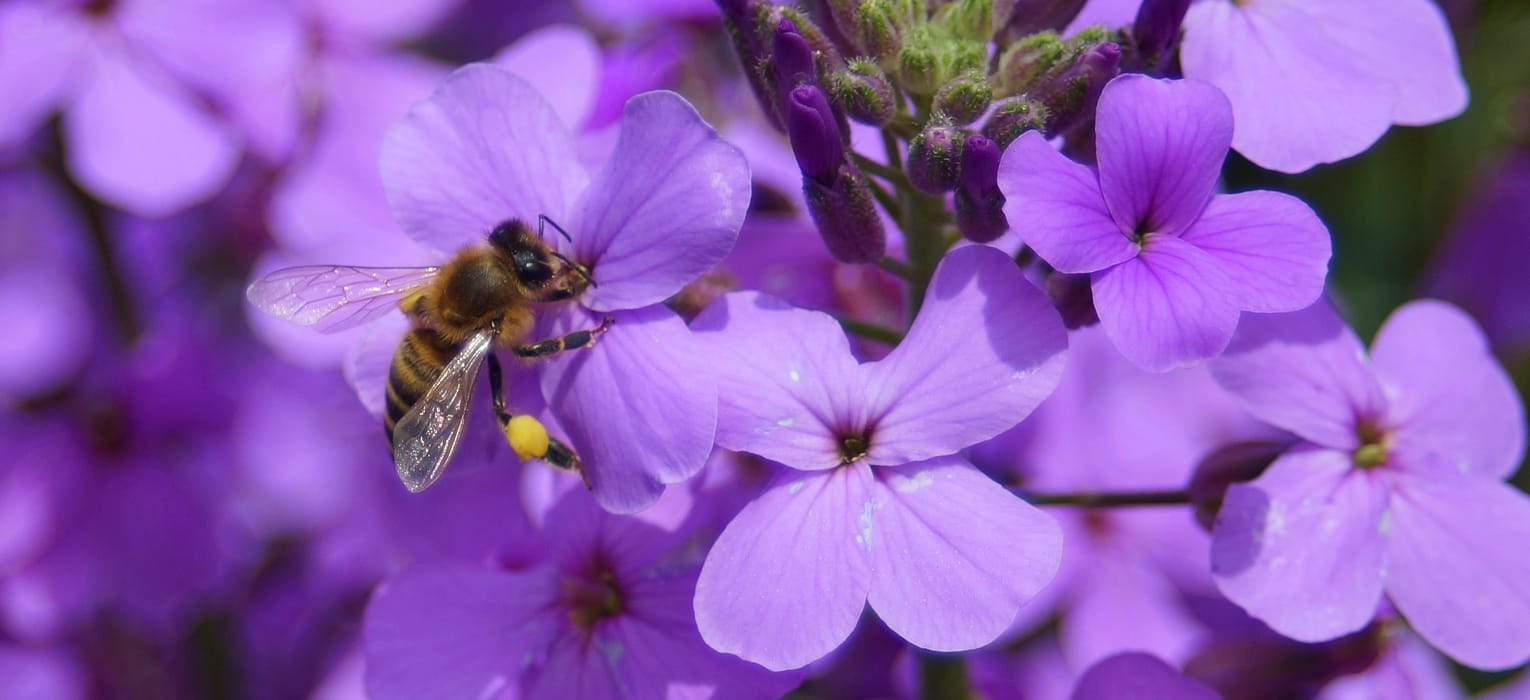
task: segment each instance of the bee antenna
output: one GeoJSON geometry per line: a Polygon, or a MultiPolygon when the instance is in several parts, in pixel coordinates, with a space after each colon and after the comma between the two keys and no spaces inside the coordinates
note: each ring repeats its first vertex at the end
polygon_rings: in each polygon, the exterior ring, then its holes
{"type": "Polygon", "coordinates": [[[571,236],[559,225],[544,214],[538,214],[538,233],[539,237],[543,237],[543,230],[545,225],[550,224],[567,242],[572,242],[571,236]]]}
{"type": "Polygon", "coordinates": [[[556,251],[551,251],[552,255],[569,267],[577,271],[589,282],[591,286],[598,287],[598,283],[589,275],[587,268],[580,264],[574,262],[562,254],[556,251]]]}

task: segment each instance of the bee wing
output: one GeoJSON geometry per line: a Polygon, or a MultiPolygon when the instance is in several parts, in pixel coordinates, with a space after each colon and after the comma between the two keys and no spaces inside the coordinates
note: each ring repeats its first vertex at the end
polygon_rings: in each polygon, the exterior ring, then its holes
{"type": "Polygon", "coordinates": [[[398,473],[405,486],[412,492],[422,491],[437,480],[457,447],[464,428],[467,411],[479,372],[479,368],[491,345],[493,333],[485,330],[469,338],[445,367],[426,393],[395,425],[393,435],[393,454],[398,473]]]}
{"type": "Polygon", "coordinates": [[[272,316],[315,327],[322,332],[330,333],[354,327],[379,317],[394,308],[398,296],[425,283],[438,271],[438,267],[400,267],[300,266],[275,271],[250,284],[246,296],[253,305],[272,316]]]}

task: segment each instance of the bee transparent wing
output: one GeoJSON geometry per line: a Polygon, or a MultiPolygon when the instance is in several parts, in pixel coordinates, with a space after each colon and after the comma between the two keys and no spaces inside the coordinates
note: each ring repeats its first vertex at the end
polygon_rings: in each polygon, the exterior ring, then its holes
{"type": "Polygon", "coordinates": [[[400,267],[300,266],[274,271],[251,284],[247,291],[248,300],[262,311],[276,317],[315,327],[319,331],[329,333],[355,327],[381,316],[393,309],[399,296],[424,284],[439,270],[435,267],[400,267]]]}
{"type": "Polygon", "coordinates": [[[482,363],[492,344],[493,332],[483,331],[469,338],[445,367],[426,393],[395,425],[393,435],[393,457],[401,480],[411,492],[419,492],[433,484],[440,476],[459,443],[466,420],[467,411],[482,363]]]}

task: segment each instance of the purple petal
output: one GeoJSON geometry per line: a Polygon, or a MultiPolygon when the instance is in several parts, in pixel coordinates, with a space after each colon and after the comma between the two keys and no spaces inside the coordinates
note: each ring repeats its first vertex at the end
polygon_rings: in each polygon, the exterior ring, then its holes
{"type": "Polygon", "coordinates": [[[223,187],[238,161],[240,149],[234,134],[197,105],[196,98],[167,75],[153,70],[149,63],[98,47],[91,77],[69,106],[62,123],[69,148],[65,151],[71,174],[91,192],[111,204],[145,216],[163,216],[210,197],[223,187]]]}
{"type": "Polygon", "coordinates": [[[1253,415],[1272,425],[1290,431],[1319,444],[1340,449],[1353,449],[1359,446],[1357,435],[1360,419],[1381,417],[1387,402],[1373,376],[1361,342],[1324,300],[1301,311],[1276,315],[1245,315],[1228,350],[1210,366],[1214,379],[1253,415]]]}
{"type": "Polygon", "coordinates": [[[552,25],[530,32],[494,56],[493,63],[521,77],[543,96],[565,124],[576,128],[584,124],[594,105],[600,80],[601,49],[590,33],[581,28],[565,25],[552,25]]]}
{"type": "Polygon", "coordinates": [[[1303,11],[1294,3],[1262,3],[1200,2],[1192,6],[1185,18],[1180,57],[1185,76],[1217,85],[1231,102],[1236,126],[1232,146],[1260,166],[1284,172],[1299,172],[1318,164],[1344,159],[1364,151],[1390,127],[1397,94],[1395,87],[1372,77],[1356,65],[1354,55],[1329,37],[1320,18],[1303,11]]]}
{"type": "Polygon", "coordinates": [[[1139,248],[1113,219],[1100,190],[1100,184],[1094,172],[1062,155],[1038,132],[1026,132],[1006,150],[1001,160],[998,183],[1006,199],[1003,209],[1010,225],[1037,254],[1058,270],[1067,273],[1093,272],[1121,263],[1137,255],[1139,248]]]}
{"type": "Polygon", "coordinates": [[[1146,653],[1132,652],[1110,657],[1089,668],[1080,679],[1071,696],[1072,700],[1220,700],[1221,696],[1213,689],[1197,680],[1184,676],[1156,657],[1146,653]]]}
{"type": "MultiPolygon", "coordinates": [[[[717,419],[717,384],[709,364],[683,321],[666,307],[654,306],[611,314],[615,322],[594,346],[545,360],[541,387],[571,446],[581,457],[597,501],[611,512],[630,513],[652,505],[666,485],[683,481],[698,472],[711,454],[717,419]]],[[[597,327],[602,317],[571,308],[543,325],[550,335],[597,327]]]]}
{"type": "Polygon", "coordinates": [[[42,3],[12,2],[0,7],[0,93],[6,96],[6,108],[0,111],[0,145],[11,145],[25,139],[56,107],[74,85],[85,62],[89,30],[71,11],[42,3]]]}
{"type": "Polygon", "coordinates": [[[1095,307],[1107,336],[1122,354],[1142,369],[1159,372],[1195,364],[1218,355],[1227,346],[1240,317],[1230,279],[1212,256],[1176,236],[1154,235],[1146,239],[1141,256],[1115,267],[1093,274],[1091,286],[1095,307]]]}
{"type": "Polygon", "coordinates": [[[842,328],[827,314],[793,308],[775,298],[752,292],[733,293],[715,302],[693,322],[692,328],[718,378],[719,400],[716,442],[727,449],[749,452],[798,469],[828,469],[841,464],[837,432],[852,425],[864,402],[862,371],[853,357],[842,328]]]}
{"type": "Polygon", "coordinates": [[[535,225],[539,214],[565,224],[573,201],[589,180],[578,160],[571,135],[547,102],[526,81],[492,65],[472,64],[452,72],[429,99],[419,103],[389,131],[383,142],[381,161],[382,180],[393,213],[406,232],[423,244],[445,253],[479,243],[495,225],[513,217],[535,225]]]}
{"type": "Polygon", "coordinates": [[[410,329],[408,320],[401,314],[390,314],[365,326],[356,334],[343,360],[342,371],[345,379],[365,408],[373,417],[381,420],[385,412],[387,383],[393,357],[402,339],[410,329]]]}
{"type": "MultiPolygon", "coordinates": [[[[1059,638],[1069,663],[1075,668],[1085,668],[1114,654],[1128,650],[1149,651],[1165,659],[1181,662],[1203,641],[1204,632],[1184,604],[1182,591],[1172,583],[1158,567],[1137,553],[1086,546],[1068,550],[1066,557],[1081,555],[1089,558],[1081,562],[1088,576],[1069,584],[1071,602],[1059,625],[1059,638]]],[[[1187,541],[1175,543],[1198,554],[1197,563],[1204,569],[1206,559],[1205,540],[1197,548],[1187,541]]]]}
{"type": "Polygon", "coordinates": [[[1392,119],[1397,124],[1418,125],[1432,124],[1460,114],[1467,105],[1468,95],[1448,21],[1437,4],[1428,0],[1354,0],[1350,2],[1333,2],[1326,0],[1291,0],[1292,4],[1320,20],[1325,33],[1355,56],[1354,64],[1380,80],[1391,83],[1398,93],[1392,119]]]}
{"type": "Polygon", "coordinates": [[[417,565],[389,578],[377,587],[366,610],[363,633],[366,657],[366,685],[370,696],[380,700],[435,697],[485,698],[518,680],[520,665],[551,634],[557,613],[550,609],[557,597],[557,583],[546,569],[522,573],[500,572],[473,565],[443,562],[417,565]]]}
{"type": "Polygon", "coordinates": [[[708,553],[697,584],[694,613],[702,636],[713,649],[737,655],[773,670],[797,668],[825,656],[847,638],[858,622],[872,581],[871,550],[872,472],[863,462],[837,469],[811,472],[781,471],[770,487],[731,521],[708,553]]]}
{"type": "Polygon", "coordinates": [[[1509,376],[1495,358],[1477,324],[1461,310],[1443,302],[1427,300],[1409,303],[1392,314],[1376,336],[1371,356],[1376,374],[1392,398],[1387,422],[1394,430],[1392,448],[1402,454],[1417,451],[1440,454],[1462,472],[1501,479],[1515,471],[1525,452],[1525,410],[1509,376]]]}
{"type": "Polygon", "coordinates": [[[1225,96],[1212,85],[1192,80],[1157,80],[1133,73],[1112,80],[1101,93],[1096,121],[1097,152],[1100,187],[1118,228],[1124,232],[1178,234],[1194,223],[1210,200],[1233,134],[1232,110],[1225,96]]]}
{"type": "Polygon", "coordinates": [[[1215,196],[1199,220],[1181,237],[1214,257],[1232,281],[1239,308],[1244,311],[1267,313],[1296,311],[1312,304],[1322,293],[1331,254],[1330,233],[1313,211],[1299,199],[1277,192],[1255,191],[1241,194],[1215,196]]]}
{"type": "Polygon", "coordinates": [[[993,437],[1017,424],[1050,394],[1060,381],[1066,358],[1067,336],[1059,317],[1042,292],[1026,280],[1010,256],[995,248],[974,244],[951,251],[936,269],[920,313],[904,340],[883,360],[866,366],[868,404],[874,430],[867,458],[872,464],[896,464],[948,454],[993,437]]]}
{"type": "Polygon", "coordinates": [[[441,18],[462,3],[455,0],[396,0],[386,3],[377,3],[366,0],[312,0],[304,8],[316,16],[327,36],[331,33],[342,41],[365,43],[386,44],[416,36],[423,30],[433,27],[441,18]]]}
{"type": "Polygon", "coordinates": [[[1306,643],[1329,640],[1360,629],[1372,619],[1380,599],[1386,561],[1386,535],[1382,528],[1389,490],[1376,473],[1352,469],[1348,453],[1305,444],[1280,457],[1256,481],[1230,487],[1213,529],[1211,559],[1216,585],[1227,598],[1283,635],[1306,643]]]}
{"type": "Polygon", "coordinates": [[[5,678],[5,697],[20,700],[28,698],[43,700],[83,700],[88,697],[89,676],[64,645],[37,647],[6,643],[0,645],[0,677],[5,678]]]}
{"type": "MultiPolygon", "coordinates": [[[[626,696],[613,673],[611,659],[618,658],[619,642],[604,634],[598,633],[587,639],[582,635],[567,634],[559,636],[545,653],[545,663],[523,680],[525,698],[577,698],[581,700],[619,700],[626,696]]],[[[506,693],[512,698],[519,695],[506,693]]]]}
{"type": "Polygon", "coordinates": [[[1448,475],[1443,478],[1427,479],[1409,476],[1398,478],[1389,516],[1390,533],[1387,593],[1415,631],[1432,645],[1458,661],[1475,668],[1502,670],[1530,661],[1530,547],[1530,498],[1509,485],[1472,475],[1448,475]]]}
{"type": "Polygon", "coordinates": [[[732,248],[750,202],[751,188],[748,164],[739,150],[721,139],[685,99],[671,92],[649,92],[630,99],[624,111],[621,132],[614,154],[585,193],[567,227],[574,238],[575,257],[593,268],[597,286],[586,292],[581,302],[595,310],[634,308],[662,301],[720,262],[732,248]]]}
{"type": "Polygon", "coordinates": [[[915,646],[938,651],[962,651],[988,644],[1005,631],[1020,609],[1054,578],[1061,558],[1062,536],[1055,520],[1007,491],[959,457],[953,456],[894,467],[878,467],[873,502],[861,517],[863,543],[871,549],[874,572],[868,600],[879,617],[895,632],[915,646]]]}

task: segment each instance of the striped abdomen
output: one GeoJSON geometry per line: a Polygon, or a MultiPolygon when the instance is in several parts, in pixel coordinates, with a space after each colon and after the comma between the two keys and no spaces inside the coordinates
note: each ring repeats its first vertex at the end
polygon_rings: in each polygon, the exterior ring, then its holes
{"type": "Polygon", "coordinates": [[[445,342],[438,333],[429,329],[415,329],[404,336],[395,351],[390,368],[386,391],[385,429],[391,447],[393,443],[393,433],[395,425],[425,394],[440,374],[443,367],[456,355],[454,346],[445,342]]]}

